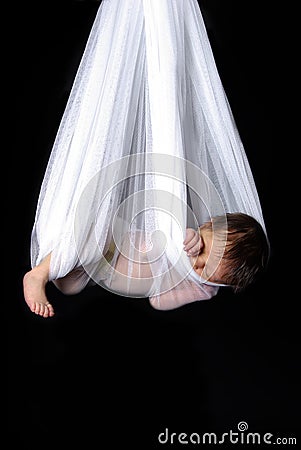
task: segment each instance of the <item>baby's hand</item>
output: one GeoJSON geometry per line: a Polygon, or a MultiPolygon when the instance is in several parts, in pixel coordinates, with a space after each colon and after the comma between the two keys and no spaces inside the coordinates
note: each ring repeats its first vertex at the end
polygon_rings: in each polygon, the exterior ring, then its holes
{"type": "Polygon", "coordinates": [[[184,251],[186,251],[188,256],[194,256],[192,257],[198,256],[203,246],[203,244],[202,239],[197,231],[191,228],[187,228],[186,231],[186,236],[184,242],[183,241],[184,247],[184,251]]]}

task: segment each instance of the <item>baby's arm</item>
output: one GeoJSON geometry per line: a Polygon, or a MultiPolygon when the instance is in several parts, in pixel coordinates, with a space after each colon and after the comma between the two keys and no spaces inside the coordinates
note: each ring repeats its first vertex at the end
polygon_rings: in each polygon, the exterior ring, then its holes
{"type": "MultiPolygon", "coordinates": [[[[187,280],[185,280],[177,286],[169,291],[157,296],[149,297],[150,304],[156,309],[165,310],[171,310],[192,302],[209,299],[216,295],[218,291],[218,287],[201,284],[199,285],[187,280]]],[[[201,237],[197,231],[191,228],[187,228],[184,243],[184,249],[189,257],[197,257],[201,251],[203,246],[203,242],[201,237]]]]}
{"type": "Polygon", "coordinates": [[[211,298],[217,294],[219,287],[211,286],[203,284],[200,286],[186,280],[182,282],[179,286],[167,292],[157,296],[150,297],[149,301],[152,307],[159,310],[170,310],[175,309],[187,304],[197,301],[203,300],[207,300],[211,298]]]}

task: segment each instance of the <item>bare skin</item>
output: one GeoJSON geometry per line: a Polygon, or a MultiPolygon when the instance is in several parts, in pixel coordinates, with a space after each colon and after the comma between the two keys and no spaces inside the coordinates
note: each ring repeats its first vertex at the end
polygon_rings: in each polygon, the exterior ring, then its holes
{"type": "MultiPolygon", "coordinates": [[[[224,284],[223,275],[225,268],[224,264],[215,257],[214,256],[210,258],[210,254],[212,249],[213,241],[213,235],[211,230],[205,229],[201,227],[199,230],[199,241],[195,247],[195,243],[191,248],[191,242],[195,242],[196,236],[193,240],[191,237],[193,233],[198,234],[194,229],[188,229],[187,232],[189,232],[189,243],[183,248],[186,250],[189,257],[194,270],[198,275],[204,279],[214,283],[220,284],[224,284]],[[188,246],[191,249],[187,251],[188,246]]],[[[184,246],[187,239],[187,236],[184,242],[184,246]]]]}
{"type": "Polygon", "coordinates": [[[45,289],[46,285],[49,280],[49,273],[50,261],[51,255],[48,255],[40,264],[29,271],[25,275],[23,279],[23,289],[25,301],[32,312],[45,318],[54,316],[54,310],[52,304],[47,300],[45,289]]]}
{"type": "MultiPolygon", "coordinates": [[[[55,313],[52,305],[47,298],[45,289],[49,279],[49,274],[51,254],[49,254],[41,263],[26,273],[23,279],[23,289],[25,301],[32,312],[42,317],[47,318],[54,316],[55,313]]],[[[187,254],[191,259],[194,269],[197,273],[201,274],[205,266],[209,251],[210,245],[210,235],[202,233],[202,227],[198,232],[193,229],[189,228],[186,231],[186,236],[183,245],[187,254]]],[[[54,280],[54,284],[63,292],[68,294],[77,293],[78,291],[71,292],[70,287],[75,286],[79,269],[76,269],[62,279],[54,280]]]]}

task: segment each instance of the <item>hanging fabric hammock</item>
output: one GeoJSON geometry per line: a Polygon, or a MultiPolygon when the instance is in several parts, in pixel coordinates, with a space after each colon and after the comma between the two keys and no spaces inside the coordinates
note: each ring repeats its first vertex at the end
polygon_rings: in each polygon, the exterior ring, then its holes
{"type": "Polygon", "coordinates": [[[54,144],[41,188],[32,234],[31,251],[31,262],[34,267],[51,253],[50,280],[61,278],[77,268],[83,268],[85,274],[83,286],[92,280],[107,289],[125,296],[154,298],[159,302],[161,293],[172,290],[176,302],[179,294],[195,299],[208,298],[217,292],[218,287],[201,279],[193,270],[183,248],[186,227],[197,228],[213,216],[233,212],[241,212],[251,215],[265,228],[260,204],[250,167],[219,76],[197,0],[103,0],[97,12],[69,97],[54,144]],[[122,271],[118,271],[118,258],[122,254],[126,261],[122,271]]]}

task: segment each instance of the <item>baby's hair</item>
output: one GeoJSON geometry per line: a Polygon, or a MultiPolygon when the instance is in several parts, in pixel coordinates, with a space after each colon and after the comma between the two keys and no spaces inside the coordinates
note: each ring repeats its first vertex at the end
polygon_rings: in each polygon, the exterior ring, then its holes
{"type": "MultiPolygon", "coordinates": [[[[223,282],[233,288],[236,293],[243,290],[257,279],[266,268],[269,258],[270,252],[269,243],[265,232],[262,227],[256,219],[244,213],[226,213],[227,225],[226,245],[222,260],[223,282]]],[[[216,216],[211,219],[211,222],[204,223],[204,228],[213,229],[215,233],[224,232],[225,224],[225,216],[216,216]]]]}

